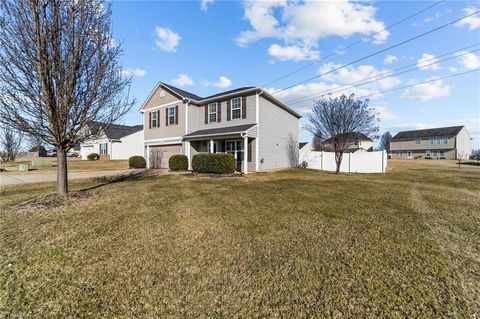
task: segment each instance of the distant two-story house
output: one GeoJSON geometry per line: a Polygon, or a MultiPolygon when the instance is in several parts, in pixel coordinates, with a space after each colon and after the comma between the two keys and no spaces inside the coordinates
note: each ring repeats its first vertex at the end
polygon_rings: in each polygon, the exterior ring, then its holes
{"type": "Polygon", "coordinates": [[[406,131],[399,132],[391,139],[390,146],[390,151],[392,158],[407,159],[419,158],[442,159],[468,159],[471,153],[471,143],[469,134],[465,126],[455,126],[453,127],[446,127],[429,129],[406,131]]]}
{"type": "MultiPolygon", "coordinates": [[[[346,139],[350,142],[345,152],[350,153],[360,152],[364,152],[368,151],[369,152],[373,151],[374,141],[363,133],[352,132],[350,133],[346,133],[338,135],[342,140],[346,139]]],[[[326,150],[333,150],[333,137],[324,141],[323,144],[326,150]]]]}
{"type": "Polygon", "coordinates": [[[298,149],[299,120],[301,116],[296,112],[267,92],[257,87],[244,87],[205,97],[199,96],[161,82],[156,85],[140,109],[144,116],[144,136],[145,156],[149,168],[168,168],[168,159],[175,154],[183,154],[188,157],[190,169],[192,157],[196,154],[204,152],[233,154],[237,162],[237,170],[245,173],[283,168],[292,166],[288,145],[293,142],[298,149]]]}

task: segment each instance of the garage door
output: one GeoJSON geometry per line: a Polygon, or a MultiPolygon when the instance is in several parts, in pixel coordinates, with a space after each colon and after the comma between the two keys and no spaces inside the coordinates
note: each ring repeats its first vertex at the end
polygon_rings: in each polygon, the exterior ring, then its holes
{"type": "Polygon", "coordinates": [[[176,145],[153,146],[150,147],[149,162],[150,160],[150,168],[168,168],[169,158],[173,155],[181,154],[181,144],[176,145]]]}

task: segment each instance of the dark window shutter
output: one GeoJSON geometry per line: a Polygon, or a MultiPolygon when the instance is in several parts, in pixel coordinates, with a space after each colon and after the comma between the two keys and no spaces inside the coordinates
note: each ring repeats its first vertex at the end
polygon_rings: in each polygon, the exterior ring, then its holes
{"type": "Polygon", "coordinates": [[[151,112],[149,112],[149,129],[151,129],[151,112]]]}
{"type": "Polygon", "coordinates": [[[204,111],[205,115],[205,124],[208,124],[208,105],[206,105],[205,108],[205,113],[204,111]]]}
{"type": "Polygon", "coordinates": [[[250,141],[248,144],[248,149],[247,160],[248,162],[252,162],[252,143],[254,142],[250,141]]]}
{"type": "Polygon", "coordinates": [[[246,97],[242,97],[242,118],[245,119],[247,114],[247,99],[246,97]]]}
{"type": "Polygon", "coordinates": [[[160,110],[157,110],[157,121],[156,126],[157,128],[160,127],[160,110]]]}
{"type": "Polygon", "coordinates": [[[175,108],[175,124],[178,124],[178,105],[176,105],[175,108]]]}
{"type": "Polygon", "coordinates": [[[217,105],[217,122],[221,122],[221,102],[218,102],[217,105]]]}
{"type": "Polygon", "coordinates": [[[227,103],[227,121],[230,121],[231,119],[231,100],[228,100],[227,103]]]}
{"type": "Polygon", "coordinates": [[[165,125],[168,126],[169,125],[168,116],[168,109],[170,108],[165,108],[166,119],[165,122],[166,122],[165,125]]]}

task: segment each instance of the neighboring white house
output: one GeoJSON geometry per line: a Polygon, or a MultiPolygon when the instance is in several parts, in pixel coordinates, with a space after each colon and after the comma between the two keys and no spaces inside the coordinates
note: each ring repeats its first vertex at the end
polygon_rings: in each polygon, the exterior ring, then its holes
{"type": "Polygon", "coordinates": [[[143,125],[130,126],[118,125],[106,125],[102,123],[94,123],[88,126],[90,130],[97,130],[96,138],[85,142],[80,145],[80,154],[82,159],[86,160],[88,155],[92,153],[96,153],[100,155],[100,159],[109,160],[125,160],[132,156],[144,156],[143,125]]]}

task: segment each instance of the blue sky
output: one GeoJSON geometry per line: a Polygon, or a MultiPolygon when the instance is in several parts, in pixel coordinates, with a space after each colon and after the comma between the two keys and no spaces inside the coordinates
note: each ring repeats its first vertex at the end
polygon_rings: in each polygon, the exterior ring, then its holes
{"type": "MultiPolygon", "coordinates": [[[[131,93],[138,101],[125,119],[126,124],[140,124],[142,119],[138,109],[158,81],[164,81],[201,96],[243,86],[261,86],[274,92],[313,77],[427,31],[480,9],[480,1],[445,1],[415,17],[385,31],[383,29],[436,3],[432,1],[320,1],[312,2],[279,0],[239,2],[227,1],[113,1],[112,6],[114,39],[122,44],[124,51],[122,62],[125,75],[133,75],[131,93]],[[363,42],[345,51],[328,58],[326,56],[359,40],[363,42]],[[273,83],[265,84],[307,65],[303,70],[273,83]]],[[[274,94],[303,115],[301,127],[308,123],[306,117],[313,104],[313,98],[328,90],[356,81],[412,64],[422,68],[400,75],[391,77],[356,88],[338,89],[335,94],[355,93],[359,97],[370,95],[370,104],[379,112],[381,132],[442,126],[467,125],[475,148],[480,148],[480,71],[475,71],[468,74],[441,80],[439,78],[480,68],[480,49],[480,45],[464,50],[460,49],[480,42],[480,13],[431,34],[355,64],[274,94]],[[431,82],[382,94],[373,94],[425,81],[431,82]],[[459,51],[446,56],[449,61],[439,62],[438,56],[455,50],[459,51]]],[[[301,128],[301,140],[310,141],[310,134],[301,128]]]]}

